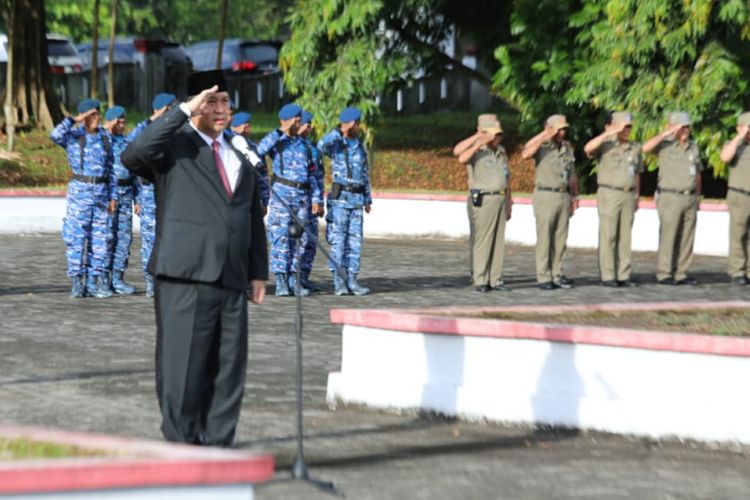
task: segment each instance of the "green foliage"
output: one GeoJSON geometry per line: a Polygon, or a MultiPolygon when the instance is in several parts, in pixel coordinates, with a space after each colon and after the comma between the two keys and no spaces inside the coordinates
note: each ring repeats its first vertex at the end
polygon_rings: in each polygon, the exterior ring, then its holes
{"type": "Polygon", "coordinates": [[[720,145],[733,133],[735,117],[748,106],[747,83],[750,72],[749,48],[750,20],[747,3],[742,0],[711,1],[653,0],[645,2],[633,0],[518,0],[511,27],[515,42],[498,46],[495,54],[501,65],[494,78],[495,90],[520,111],[527,129],[540,129],[545,116],[557,112],[568,113],[580,142],[594,135],[598,129],[596,120],[604,111],[625,109],[636,113],[635,135],[645,140],[663,129],[666,113],[676,110],[690,111],[694,122],[694,137],[716,175],[726,176],[726,168],[719,160],[720,145]]]}
{"type": "MultiPolygon", "coordinates": [[[[118,0],[117,33],[123,35],[165,37],[187,44],[217,38],[219,32],[221,0],[118,0]]],[[[235,0],[230,3],[226,31],[226,38],[245,38],[262,40],[277,39],[282,35],[284,15],[294,0],[279,0],[271,2],[260,0],[235,0]]],[[[80,0],[74,3],[67,0],[48,0],[45,2],[49,31],[69,36],[77,42],[91,39],[94,0],[80,0]]],[[[107,39],[110,31],[110,2],[103,0],[100,7],[100,39],[107,39]]]]}

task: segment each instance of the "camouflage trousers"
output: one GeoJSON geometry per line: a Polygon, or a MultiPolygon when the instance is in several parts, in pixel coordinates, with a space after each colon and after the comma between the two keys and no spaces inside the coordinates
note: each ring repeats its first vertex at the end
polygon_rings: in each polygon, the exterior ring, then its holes
{"type": "Polygon", "coordinates": [[[110,220],[111,241],[109,248],[111,263],[111,267],[113,271],[123,272],[127,269],[130,253],[130,248],[132,241],[132,222],[133,200],[133,188],[129,186],[127,187],[118,187],[118,200],[117,209],[115,213],[111,215],[110,220]]]}
{"type": "MultiPolygon", "coordinates": [[[[332,211],[332,216],[333,222],[331,230],[331,256],[334,262],[338,262],[346,269],[348,273],[359,273],[361,262],[361,250],[363,239],[363,208],[347,208],[339,207],[334,205],[332,211]]],[[[329,261],[329,269],[333,269],[334,264],[329,261]]]]}
{"type": "Polygon", "coordinates": [[[148,264],[155,242],[156,211],[153,186],[142,186],[139,199],[140,207],[140,225],[141,247],[141,260],[143,273],[146,273],[148,264]]]}
{"type": "MultiPolygon", "coordinates": [[[[270,267],[271,272],[275,274],[281,273],[288,274],[296,273],[300,265],[302,250],[298,250],[295,239],[289,237],[289,228],[293,221],[291,215],[287,209],[276,197],[272,197],[269,204],[268,227],[268,236],[271,244],[270,267]]],[[[306,223],[311,218],[310,201],[304,197],[285,198],[285,200],[300,220],[306,223]]],[[[307,232],[303,232],[301,239],[301,249],[305,249],[309,239],[307,232]]]]}
{"type": "Polygon", "coordinates": [[[318,228],[319,230],[318,217],[312,214],[307,227],[310,234],[306,234],[306,242],[303,249],[300,265],[300,270],[309,274],[312,269],[315,256],[317,252],[318,238],[318,228]]]}
{"type": "Polygon", "coordinates": [[[62,237],[66,246],[67,276],[72,277],[87,274],[91,276],[97,276],[108,271],[110,265],[108,248],[109,240],[108,188],[107,184],[90,184],[72,180],[68,185],[66,214],[63,220],[62,237]],[[87,260],[84,265],[84,255],[87,251],[87,260]]]}

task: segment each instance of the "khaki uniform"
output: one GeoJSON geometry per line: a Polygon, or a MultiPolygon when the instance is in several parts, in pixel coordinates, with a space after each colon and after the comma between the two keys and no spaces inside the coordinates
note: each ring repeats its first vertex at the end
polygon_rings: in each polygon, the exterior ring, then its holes
{"type": "Polygon", "coordinates": [[[734,158],[730,164],[730,170],[727,197],[727,201],[730,217],[729,255],[727,272],[731,278],[744,277],[750,278],[750,268],[748,268],[748,256],[750,256],[750,145],[743,141],[738,147],[734,158]]]}
{"type": "Polygon", "coordinates": [[[495,152],[484,145],[471,159],[467,166],[470,190],[480,190],[482,194],[482,203],[480,207],[474,206],[470,195],[468,201],[468,207],[471,237],[472,278],[475,286],[495,286],[502,282],[502,274],[504,255],[504,237],[507,214],[506,209],[506,195],[509,179],[508,159],[505,149],[500,145],[495,152]]]}
{"type": "Polygon", "coordinates": [[[536,264],[537,280],[539,284],[551,282],[558,283],[562,273],[562,262],[566,248],[571,199],[569,189],[569,182],[574,173],[575,158],[572,145],[565,140],[559,148],[554,141],[547,141],[541,145],[535,155],[536,172],[535,187],[533,195],[533,204],[536,221],[537,242],[536,247],[536,264]]]}
{"type": "Polygon", "coordinates": [[[631,275],[631,235],[635,212],[637,208],[638,198],[636,191],[636,178],[643,170],[640,144],[635,142],[621,143],[614,137],[604,142],[594,154],[598,161],[597,170],[597,178],[598,184],[597,199],[599,219],[599,267],[602,281],[628,281],[631,275]]]}
{"type": "Polygon", "coordinates": [[[687,271],[692,260],[698,204],[698,197],[696,193],[696,178],[703,170],[697,145],[691,141],[683,146],[677,140],[663,140],[654,151],[658,156],[658,182],[659,190],[657,205],[660,222],[657,279],[660,281],[672,277],[676,282],[687,278],[687,271]]]}

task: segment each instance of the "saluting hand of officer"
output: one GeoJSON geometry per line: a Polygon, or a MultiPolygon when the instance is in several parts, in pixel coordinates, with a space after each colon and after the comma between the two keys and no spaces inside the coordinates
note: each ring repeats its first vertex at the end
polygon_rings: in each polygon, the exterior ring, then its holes
{"type": "Polygon", "coordinates": [[[168,110],[168,106],[164,106],[164,107],[154,111],[150,117],[150,119],[152,122],[161,116],[168,110]]]}
{"type": "Polygon", "coordinates": [[[200,112],[200,108],[202,104],[206,101],[208,95],[217,92],[219,88],[217,84],[208,89],[205,89],[185,103],[190,111],[192,116],[197,116],[200,112]]]}
{"type": "Polygon", "coordinates": [[[675,124],[673,125],[668,125],[662,134],[663,136],[667,137],[675,135],[683,126],[684,125],[679,124],[675,124]]]}
{"type": "Polygon", "coordinates": [[[737,127],[738,137],[742,137],[743,138],[747,136],[748,132],[750,132],[750,126],[746,125],[741,125],[737,127]]]}
{"type": "Polygon", "coordinates": [[[79,123],[83,123],[87,117],[99,112],[99,110],[95,108],[90,110],[80,113],[74,117],[73,118],[75,122],[79,123]]]}

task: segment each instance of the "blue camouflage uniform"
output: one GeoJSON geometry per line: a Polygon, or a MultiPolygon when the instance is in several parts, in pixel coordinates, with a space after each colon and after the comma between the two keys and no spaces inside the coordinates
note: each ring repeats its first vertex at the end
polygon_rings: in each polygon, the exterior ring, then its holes
{"type": "MultiPolygon", "coordinates": [[[[268,155],[272,158],[272,170],[274,177],[272,188],[277,195],[287,202],[300,220],[306,223],[311,219],[311,203],[321,204],[321,193],[316,178],[316,171],[310,158],[311,153],[301,138],[287,136],[277,129],[265,136],[258,145],[258,151],[261,157],[268,155]]],[[[276,198],[271,198],[269,205],[268,230],[271,242],[271,273],[289,275],[297,272],[301,258],[293,240],[289,238],[288,229],[292,221],[290,213],[276,198]]],[[[307,243],[307,233],[303,233],[301,241],[302,249],[307,243]]]]}
{"type": "MultiPolygon", "coordinates": [[[[146,268],[155,243],[156,213],[156,208],[153,183],[144,179],[138,177],[135,201],[140,208],[140,215],[141,259],[142,269],[147,280],[151,277],[146,268]]],[[[128,142],[133,142],[151,122],[149,118],[136,125],[134,129],[128,136],[128,142]]]]}
{"type": "MultiPolygon", "coordinates": [[[[110,246],[111,266],[113,273],[124,273],[127,268],[130,254],[130,247],[132,240],[132,221],[133,203],[137,194],[138,184],[135,176],[126,168],[122,164],[120,158],[121,154],[132,140],[132,137],[119,134],[111,134],[114,160],[114,174],[116,179],[117,209],[111,217],[111,242],[110,246]]],[[[114,119],[124,116],[124,109],[116,105],[107,112],[107,119],[114,119]]]]}
{"type": "Polygon", "coordinates": [[[51,139],[66,150],[68,162],[74,177],[68,183],[66,215],[63,220],[62,236],[67,248],[66,252],[68,277],[78,279],[88,278],[91,284],[98,278],[106,280],[109,267],[108,246],[109,229],[108,224],[108,205],[111,200],[117,200],[116,179],[113,173],[112,137],[105,129],[99,128],[93,133],[86,133],[85,127],[75,127],[75,120],[68,116],[52,130],[51,139]],[[84,253],[88,251],[86,263],[84,263],[84,253]]]}
{"type": "MultiPolygon", "coordinates": [[[[318,143],[318,149],[332,160],[332,184],[330,205],[332,222],[331,233],[331,256],[334,261],[328,264],[332,270],[335,262],[339,262],[347,272],[349,291],[362,290],[362,294],[368,293],[355,282],[361,266],[361,249],[363,238],[363,208],[372,203],[367,157],[364,146],[358,138],[345,138],[340,129],[336,128],[324,136],[318,143]]],[[[359,112],[353,115],[353,108],[347,108],[340,116],[341,122],[354,121],[349,119],[353,116],[359,119],[359,112]]],[[[334,283],[338,278],[334,272],[334,283]]]]}
{"type": "MultiPolygon", "coordinates": [[[[317,251],[318,237],[318,215],[312,214],[308,226],[310,233],[304,246],[300,264],[300,269],[303,276],[303,280],[307,281],[312,269],[315,256],[317,251]]],[[[309,151],[311,160],[313,164],[312,167],[316,173],[314,177],[310,181],[317,184],[317,190],[322,194],[324,191],[324,178],[325,172],[321,154],[314,143],[309,138],[301,137],[301,140],[309,151]]],[[[311,199],[310,204],[314,202],[311,199]]]]}

